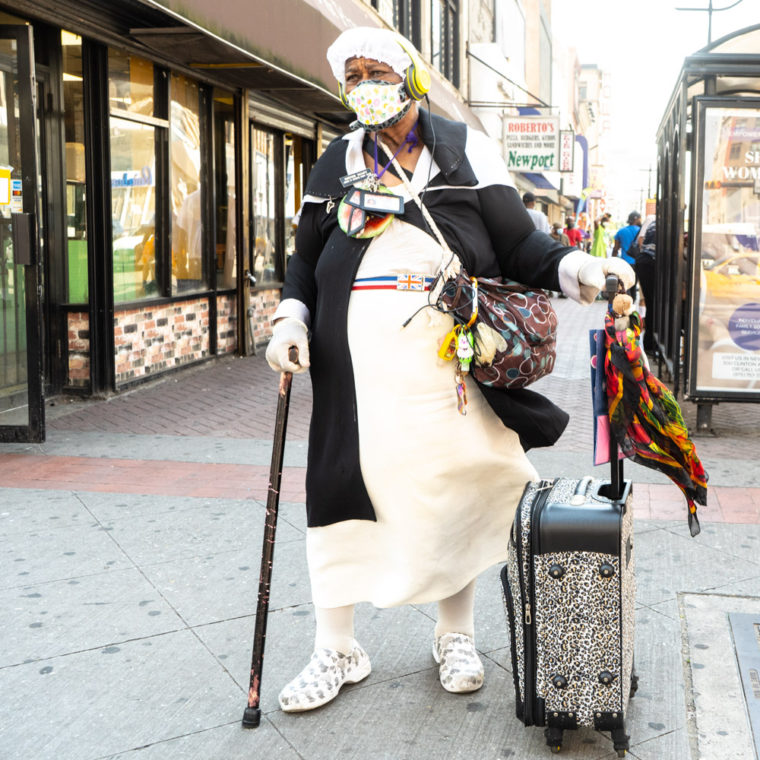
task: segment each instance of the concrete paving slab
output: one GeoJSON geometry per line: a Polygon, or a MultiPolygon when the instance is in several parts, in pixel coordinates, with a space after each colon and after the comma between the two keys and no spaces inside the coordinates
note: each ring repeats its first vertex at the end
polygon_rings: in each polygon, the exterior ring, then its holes
{"type": "Polygon", "coordinates": [[[61,581],[0,591],[0,607],[5,612],[0,618],[0,639],[3,643],[0,653],[0,667],[51,658],[71,652],[103,647],[131,640],[177,630],[184,627],[184,623],[137,569],[107,572],[66,581],[61,581]]]}
{"type": "MultiPolygon", "coordinates": [[[[166,460],[186,462],[211,462],[221,464],[271,465],[272,441],[252,438],[242,439],[238,438],[203,436],[147,435],[132,433],[63,431],[53,429],[48,433],[47,440],[41,444],[17,443],[3,444],[3,453],[30,453],[57,456],[152,460],[166,460]]],[[[305,467],[308,445],[306,441],[287,440],[283,465],[289,467],[305,467]]]]}
{"type": "MultiPolygon", "coordinates": [[[[310,604],[273,611],[268,620],[263,672],[261,682],[261,708],[264,715],[280,709],[277,698],[282,687],[301,670],[308,660],[314,635],[314,622],[310,604]]],[[[255,620],[253,615],[195,627],[193,631],[213,655],[226,669],[239,687],[239,697],[225,718],[225,722],[241,721],[246,703],[250,674],[251,658],[255,620]]]]}
{"type": "Polygon", "coordinates": [[[27,534],[31,531],[86,525],[93,523],[92,516],[75,493],[68,491],[55,491],[31,489],[2,488],[0,500],[0,539],[16,534],[27,534]]]}
{"type": "Polygon", "coordinates": [[[238,721],[232,724],[204,730],[174,739],[167,740],[129,751],[110,756],[107,760],[216,760],[251,760],[255,758],[263,760],[303,760],[265,717],[260,726],[254,730],[242,730],[238,721]]]}
{"type": "Polygon", "coordinates": [[[639,688],[636,694],[629,702],[626,729],[631,738],[632,747],[684,728],[686,724],[684,698],[683,671],[680,647],[681,639],[680,621],[646,608],[636,610],[636,641],[634,655],[636,673],[639,677],[639,688]]]}
{"type": "Polygon", "coordinates": [[[650,609],[673,620],[678,621],[681,619],[680,610],[677,597],[655,604],[650,607],[646,607],[643,609],[650,609]]]}
{"type": "MultiPolygon", "coordinates": [[[[732,523],[708,523],[702,525],[701,533],[692,539],[697,544],[710,547],[722,553],[727,562],[734,557],[756,563],[760,568],[760,525],[752,525],[732,523]]],[[[675,525],[671,530],[679,535],[689,536],[688,526],[684,523],[675,525]]]]}
{"type": "MultiPolygon", "coordinates": [[[[260,547],[257,543],[256,547],[171,561],[155,565],[148,565],[143,568],[145,575],[165,597],[189,625],[194,626],[253,614],[256,610],[260,567],[260,547]]],[[[275,570],[272,577],[270,611],[310,603],[311,594],[303,540],[277,544],[275,552],[275,570]]]]}
{"type": "MultiPolygon", "coordinates": [[[[235,518],[241,521],[237,526],[238,531],[245,536],[250,528],[263,531],[265,516],[265,502],[253,499],[237,499],[182,496],[162,496],[150,494],[87,492],[77,492],[75,495],[99,521],[106,522],[118,518],[137,516],[143,519],[142,512],[161,513],[174,513],[179,515],[179,520],[183,511],[215,507],[224,508],[230,518],[224,521],[232,524],[235,518]]],[[[305,507],[303,503],[282,501],[279,506],[278,525],[287,523],[301,534],[305,533],[306,527],[305,507]]],[[[283,539],[283,532],[278,529],[277,540],[289,540],[296,537],[287,537],[283,539]]]]}
{"type": "Polygon", "coordinates": [[[760,592],[760,575],[756,577],[716,586],[707,589],[706,592],[722,594],[733,596],[757,596],[760,592]]]}
{"type": "Polygon", "coordinates": [[[0,670],[0,692],[14,696],[3,703],[3,730],[0,734],[0,757],[42,760],[88,760],[116,754],[122,751],[185,735],[229,722],[229,715],[236,710],[240,699],[240,690],[190,630],[123,644],[0,670]]]}
{"type": "Polygon", "coordinates": [[[693,757],[699,760],[749,760],[755,757],[755,753],[728,616],[732,612],[760,614],[760,597],[741,597],[716,594],[700,594],[687,593],[678,595],[683,618],[682,631],[688,717],[688,734],[693,757]]]}
{"type": "Polygon", "coordinates": [[[682,728],[664,734],[644,742],[631,745],[631,750],[628,756],[642,760],[687,760],[691,757],[686,729],[682,728]]]}
{"type": "MultiPolygon", "coordinates": [[[[355,635],[370,656],[373,670],[366,680],[351,688],[356,690],[414,673],[437,669],[431,654],[433,623],[424,615],[410,606],[379,610],[367,604],[359,604],[356,609],[355,622],[355,635]]],[[[262,686],[262,710],[266,713],[280,709],[276,698],[280,689],[306,665],[312,652],[314,632],[313,608],[310,604],[271,612],[268,623],[262,686]]],[[[209,648],[226,666],[247,694],[250,672],[250,660],[254,626],[254,616],[203,626],[193,629],[209,648]]],[[[240,711],[242,717],[243,701],[240,711]]]]}
{"type": "MultiPolygon", "coordinates": [[[[486,659],[486,683],[480,691],[467,695],[451,695],[441,688],[434,670],[412,674],[361,689],[352,688],[341,695],[339,699],[311,713],[293,715],[277,712],[268,717],[302,757],[312,760],[334,760],[337,756],[359,760],[427,760],[431,758],[471,760],[517,759],[548,756],[542,729],[526,728],[515,718],[511,676],[486,659]],[[325,731],[329,731],[329,742],[324,741],[325,731]]],[[[591,729],[566,733],[563,754],[567,758],[595,760],[616,758],[609,738],[591,729]]]]}
{"type": "Polygon", "coordinates": [[[0,588],[8,588],[75,578],[102,573],[109,570],[132,568],[132,563],[112,540],[105,529],[96,523],[91,523],[59,529],[45,527],[24,533],[15,533],[3,540],[0,550],[0,588]]]}
{"type": "MultiPolygon", "coordinates": [[[[213,552],[250,550],[252,559],[260,556],[264,525],[264,506],[252,500],[197,500],[196,507],[179,509],[171,501],[168,505],[161,499],[157,499],[157,509],[133,513],[126,509],[104,521],[105,528],[128,556],[140,566],[185,558],[207,556],[213,552]]],[[[303,540],[302,533],[294,529],[286,520],[278,526],[277,539],[280,543],[303,540]]],[[[121,503],[129,503],[123,499],[117,499],[121,503]]]]}
{"type": "MultiPolygon", "coordinates": [[[[695,437],[695,443],[704,467],[709,477],[709,486],[727,486],[756,487],[760,486],[760,471],[757,466],[757,460],[753,458],[743,458],[732,456],[727,458],[723,452],[711,450],[720,442],[713,442],[709,449],[703,445],[704,438],[695,437]],[[701,452],[706,449],[705,454],[701,452]]],[[[752,448],[757,444],[753,441],[748,441],[748,448],[752,448]]]]}
{"type": "Polygon", "coordinates": [[[489,651],[481,654],[481,657],[487,657],[503,669],[511,674],[513,673],[512,662],[511,648],[509,646],[502,648],[489,651]]]}
{"type": "Polygon", "coordinates": [[[679,535],[667,529],[642,534],[637,539],[637,598],[640,603],[651,606],[675,597],[678,592],[693,591],[698,592],[726,584],[758,577],[758,564],[735,558],[728,562],[722,552],[701,544],[690,537],[679,535]]]}
{"type": "MultiPolygon", "coordinates": [[[[656,530],[660,530],[671,529],[677,526],[684,525],[683,521],[658,520],[640,519],[635,519],[634,522],[635,534],[638,535],[656,530]]],[[[688,535],[688,527],[686,532],[688,535]]]]}

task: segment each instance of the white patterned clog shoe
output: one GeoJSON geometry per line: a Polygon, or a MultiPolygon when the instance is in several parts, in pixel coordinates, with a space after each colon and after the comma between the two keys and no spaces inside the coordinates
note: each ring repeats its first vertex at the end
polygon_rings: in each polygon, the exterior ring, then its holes
{"type": "Polygon", "coordinates": [[[433,657],[439,665],[439,676],[442,687],[451,693],[466,693],[480,689],[484,681],[484,668],[475,648],[473,639],[469,636],[458,633],[446,633],[435,639],[433,646],[433,657]]]}
{"type": "Polygon", "coordinates": [[[279,703],[284,712],[297,712],[310,710],[322,706],[335,698],[344,684],[354,684],[366,678],[372,672],[368,654],[354,641],[354,647],[348,656],[331,649],[318,649],[312,655],[310,661],[300,674],[285,686],[279,696],[279,703]]]}

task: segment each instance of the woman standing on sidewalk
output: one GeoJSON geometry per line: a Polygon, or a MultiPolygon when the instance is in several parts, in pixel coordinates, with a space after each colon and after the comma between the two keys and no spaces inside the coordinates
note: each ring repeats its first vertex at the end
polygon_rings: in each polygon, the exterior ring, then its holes
{"type": "MultiPolygon", "coordinates": [[[[496,148],[481,132],[423,111],[417,104],[430,80],[411,44],[385,29],[355,28],[342,33],[326,54],[347,105],[357,113],[359,127],[330,145],[310,173],[296,238],[296,251],[289,265],[267,357],[274,370],[300,372],[310,366],[314,395],[306,479],[307,551],[317,628],[314,654],[308,665],[279,695],[284,711],[310,710],[332,700],[344,683],[355,683],[370,674],[369,657],[353,638],[354,603],[368,601],[379,607],[438,601],[433,650],[443,687],[452,692],[476,691],[483,683],[483,667],[475,649],[473,611],[475,578],[486,568],[505,559],[508,529],[525,483],[537,477],[524,449],[553,444],[566,426],[567,415],[542,396],[528,390],[503,392],[471,385],[465,416],[458,413],[452,365],[437,358],[440,341],[454,324],[449,316],[427,309],[402,329],[402,323],[427,302],[430,283],[449,261],[380,143],[394,152],[407,180],[471,275],[506,276],[590,303],[604,284],[605,263],[562,245],[534,228],[496,148]],[[403,212],[365,219],[340,202],[352,186],[404,198],[403,212]],[[298,364],[287,359],[290,346],[298,347],[298,364]]],[[[626,280],[634,281],[630,267],[618,261],[611,264],[626,280]]]]}

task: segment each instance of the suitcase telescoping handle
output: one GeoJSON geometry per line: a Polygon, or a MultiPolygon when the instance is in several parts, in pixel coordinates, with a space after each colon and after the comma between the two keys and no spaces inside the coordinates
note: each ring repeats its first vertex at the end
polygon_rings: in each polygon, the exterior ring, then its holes
{"type": "MultiPolygon", "coordinates": [[[[618,457],[618,445],[610,422],[609,431],[609,457],[611,472],[611,498],[617,500],[621,498],[623,494],[623,459],[618,457]]],[[[608,306],[611,308],[613,299],[619,293],[625,292],[624,288],[620,279],[617,275],[611,274],[607,274],[604,295],[608,302],[608,306]]],[[[603,367],[599,369],[603,372],[603,367]]]]}

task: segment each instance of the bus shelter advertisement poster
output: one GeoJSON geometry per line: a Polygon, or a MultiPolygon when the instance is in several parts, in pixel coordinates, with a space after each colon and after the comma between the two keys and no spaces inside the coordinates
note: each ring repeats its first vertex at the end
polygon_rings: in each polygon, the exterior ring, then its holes
{"type": "Polygon", "coordinates": [[[760,389],[760,265],[757,236],[760,232],[760,109],[707,108],[705,115],[704,177],[697,359],[697,390],[745,392],[760,389]]]}

